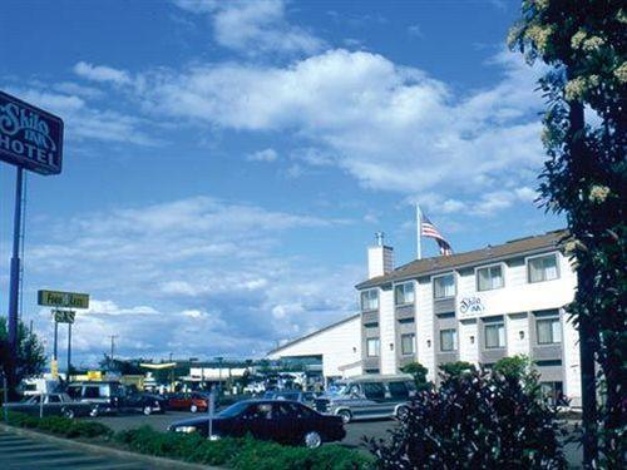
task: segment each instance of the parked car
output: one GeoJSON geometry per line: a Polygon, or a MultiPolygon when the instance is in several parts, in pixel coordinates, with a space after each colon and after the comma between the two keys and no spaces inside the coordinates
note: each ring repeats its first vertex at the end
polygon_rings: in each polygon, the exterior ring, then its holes
{"type": "Polygon", "coordinates": [[[346,424],[353,420],[364,419],[401,417],[408,409],[408,402],[416,394],[415,383],[412,376],[405,374],[391,375],[369,374],[348,379],[345,384],[337,393],[315,398],[315,409],[322,413],[340,416],[346,424]]]}
{"type": "Polygon", "coordinates": [[[110,414],[115,413],[119,410],[120,400],[125,395],[125,390],[122,384],[116,381],[83,381],[70,383],[67,388],[67,393],[75,400],[93,405],[92,410],[92,416],[96,416],[102,414],[110,414]]]}
{"type": "Polygon", "coordinates": [[[9,402],[2,405],[8,410],[36,416],[63,416],[72,419],[79,416],[87,416],[91,413],[93,406],[90,404],[78,402],[74,400],[66,393],[51,393],[47,394],[43,394],[28,396],[21,402],[9,402]]]}
{"type": "Polygon", "coordinates": [[[311,407],[315,406],[315,401],[316,395],[312,392],[296,390],[283,390],[279,391],[274,391],[266,392],[263,398],[267,399],[284,400],[290,400],[299,402],[311,407]]]}
{"type": "Polygon", "coordinates": [[[210,417],[200,417],[176,422],[171,424],[167,430],[174,432],[191,433],[196,432],[205,437],[215,440],[225,437],[242,437],[249,434],[258,439],[275,441],[283,444],[302,445],[311,448],[319,447],[323,442],[340,441],[346,434],[341,417],[323,415],[300,403],[287,400],[256,400],[252,399],[238,402],[223,410],[211,419],[211,436],[209,436],[209,427],[210,417]]]}
{"type": "Polygon", "coordinates": [[[119,382],[115,381],[86,381],[71,383],[67,388],[68,394],[73,398],[84,403],[88,403],[92,405],[92,416],[107,414],[116,414],[122,412],[141,412],[147,415],[154,413],[163,413],[167,407],[167,401],[163,398],[159,396],[145,393],[131,393],[128,388],[119,382]]]}
{"type": "Polygon", "coordinates": [[[118,411],[127,412],[140,412],[145,415],[149,415],[155,413],[165,413],[167,406],[167,400],[162,396],[146,393],[134,393],[122,396],[118,404],[118,411]]]}
{"type": "Polygon", "coordinates": [[[189,393],[176,393],[169,396],[167,405],[169,409],[176,410],[188,410],[194,413],[199,412],[207,412],[209,405],[209,394],[205,394],[198,392],[193,392],[189,393]]]}

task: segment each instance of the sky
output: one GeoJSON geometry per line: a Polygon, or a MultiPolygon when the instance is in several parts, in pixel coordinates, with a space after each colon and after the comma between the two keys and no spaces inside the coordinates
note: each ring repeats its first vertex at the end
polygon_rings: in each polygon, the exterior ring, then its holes
{"type": "MultiPolygon", "coordinates": [[[[564,227],[565,221],[537,206],[538,179],[545,157],[540,140],[541,96],[533,90],[542,71],[506,48],[507,31],[519,15],[520,1],[510,0],[127,0],[5,0],[0,3],[0,89],[63,118],[65,125],[63,170],[58,176],[27,173],[21,314],[52,352],[53,324],[49,307],[37,306],[37,290],[46,289],[90,294],[90,308],[78,311],[72,334],[72,364],[89,368],[110,352],[112,336],[116,358],[261,358],[271,349],[359,312],[355,285],[367,278],[367,248],[374,244],[375,232],[385,232],[385,243],[394,248],[396,267],[416,259],[416,203],[459,253],[564,227]]],[[[15,166],[0,161],[0,310],[7,312],[15,191],[15,166]]],[[[67,346],[67,328],[59,328],[59,359],[63,368],[67,346]]],[[[422,239],[423,257],[438,256],[435,240],[422,239]]]]}

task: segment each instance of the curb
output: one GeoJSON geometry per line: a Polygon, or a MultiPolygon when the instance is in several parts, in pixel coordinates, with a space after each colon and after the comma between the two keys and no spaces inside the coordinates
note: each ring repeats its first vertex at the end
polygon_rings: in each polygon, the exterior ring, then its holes
{"type": "Polygon", "coordinates": [[[103,445],[91,444],[79,441],[61,438],[44,433],[22,428],[10,426],[0,422],[0,430],[13,433],[19,435],[35,438],[65,447],[79,449],[93,454],[110,455],[122,458],[133,459],[150,465],[150,468],[159,469],[184,470],[224,470],[223,467],[208,466],[159,457],[146,455],[108,447],[103,445]]]}

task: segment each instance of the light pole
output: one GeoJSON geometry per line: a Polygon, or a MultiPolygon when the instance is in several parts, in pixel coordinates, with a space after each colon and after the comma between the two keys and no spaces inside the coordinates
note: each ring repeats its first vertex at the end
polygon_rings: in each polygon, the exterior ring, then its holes
{"type": "Polygon", "coordinates": [[[109,362],[109,372],[111,372],[113,367],[113,361],[115,345],[115,338],[119,337],[117,335],[110,335],[111,344],[109,362]]]}

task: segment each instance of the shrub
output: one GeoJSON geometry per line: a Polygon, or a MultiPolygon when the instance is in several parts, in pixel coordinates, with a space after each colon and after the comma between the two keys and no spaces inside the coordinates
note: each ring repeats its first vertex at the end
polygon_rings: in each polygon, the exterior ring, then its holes
{"type": "Polygon", "coordinates": [[[273,470],[277,469],[294,470],[308,469],[315,470],[356,470],[372,468],[373,460],[370,456],[335,445],[327,445],[317,449],[283,446],[276,443],[259,441],[250,437],[238,439],[226,438],[215,441],[209,441],[196,434],[159,433],[148,426],[117,433],[114,438],[117,443],[133,451],[151,455],[173,458],[201,464],[220,466],[242,470],[273,470]]]}
{"type": "Polygon", "coordinates": [[[409,374],[413,376],[417,391],[427,390],[431,388],[433,384],[427,381],[428,369],[424,366],[418,362],[413,362],[401,367],[401,372],[409,374]]]}
{"type": "Polygon", "coordinates": [[[418,394],[411,404],[409,412],[400,424],[392,430],[390,441],[365,439],[369,449],[377,458],[378,468],[397,470],[419,468],[431,469],[454,468],[494,468],[501,466],[508,469],[548,468],[565,469],[565,460],[558,437],[564,434],[555,420],[558,411],[538,398],[536,392],[527,392],[518,379],[476,371],[445,377],[438,391],[424,391],[418,394]]]}
{"type": "Polygon", "coordinates": [[[439,366],[441,374],[444,379],[457,377],[465,373],[471,373],[476,371],[476,367],[471,363],[463,361],[454,361],[456,362],[444,363],[439,366]]]}
{"type": "Polygon", "coordinates": [[[13,412],[8,413],[8,423],[15,426],[40,430],[52,434],[70,438],[90,438],[103,437],[108,438],[113,435],[113,431],[102,423],[72,420],[64,417],[52,416],[40,418],[21,413],[13,412]]]}

